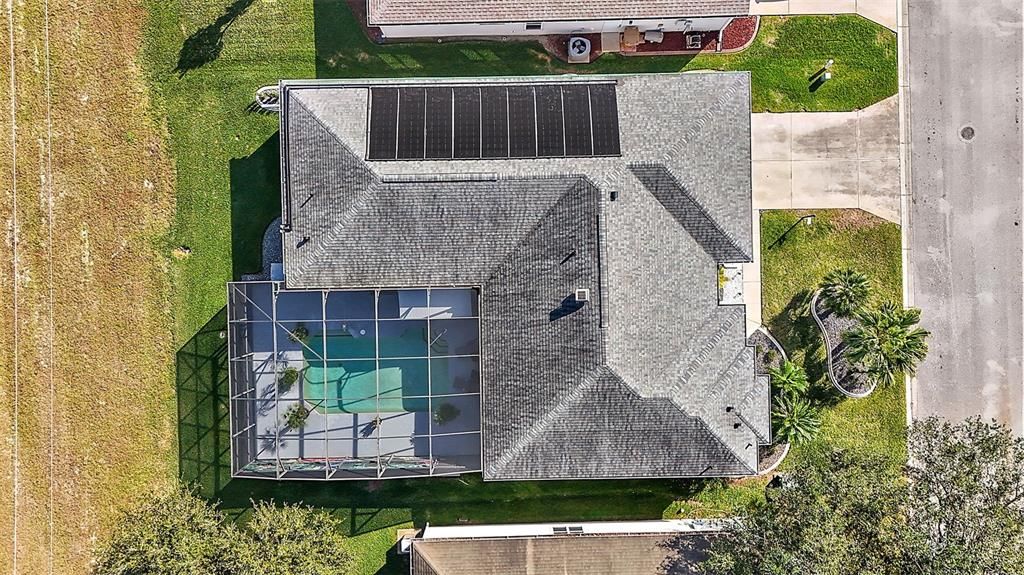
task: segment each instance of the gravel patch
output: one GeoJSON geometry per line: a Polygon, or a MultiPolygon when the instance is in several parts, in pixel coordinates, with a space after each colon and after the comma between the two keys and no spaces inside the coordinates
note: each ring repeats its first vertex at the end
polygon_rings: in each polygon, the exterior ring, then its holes
{"type": "Polygon", "coordinates": [[[283,260],[283,248],[280,230],[281,218],[279,217],[272,221],[265,231],[262,242],[262,270],[258,273],[242,275],[242,280],[247,281],[262,281],[271,279],[271,265],[274,263],[281,263],[283,260]]]}
{"type": "Polygon", "coordinates": [[[816,321],[823,332],[828,352],[829,372],[829,377],[837,388],[846,395],[853,397],[865,397],[873,391],[875,386],[869,379],[866,373],[857,369],[847,360],[845,355],[846,347],[842,335],[859,324],[855,318],[846,318],[840,317],[829,310],[820,302],[816,293],[811,303],[816,321]]]}
{"type": "Polygon", "coordinates": [[[758,474],[761,475],[774,471],[786,456],[791,448],[789,443],[782,444],[777,444],[763,445],[759,446],[758,474]]]}

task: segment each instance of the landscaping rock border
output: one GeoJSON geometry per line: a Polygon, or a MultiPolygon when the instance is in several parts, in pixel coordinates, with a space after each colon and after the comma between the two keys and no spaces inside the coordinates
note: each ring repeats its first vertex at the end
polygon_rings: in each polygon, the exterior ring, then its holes
{"type": "Polygon", "coordinates": [[[853,398],[864,398],[871,394],[877,386],[863,372],[855,371],[845,357],[845,344],[842,339],[842,334],[858,324],[857,320],[853,318],[843,318],[818,305],[820,290],[813,294],[810,305],[811,314],[822,333],[827,352],[827,360],[828,376],[834,387],[844,395],[853,398]]]}
{"type": "Polygon", "coordinates": [[[759,446],[758,476],[766,475],[774,471],[782,462],[788,454],[791,447],[790,443],[776,444],[759,446]]]}
{"type": "Polygon", "coordinates": [[[747,341],[749,345],[755,348],[755,372],[759,375],[768,375],[771,368],[779,368],[783,362],[788,360],[788,356],[782,346],[771,334],[766,327],[762,325],[755,329],[753,333],[749,336],[747,341]],[[774,349],[776,352],[776,358],[771,361],[767,361],[764,354],[756,352],[758,347],[765,349],[774,349]]]}

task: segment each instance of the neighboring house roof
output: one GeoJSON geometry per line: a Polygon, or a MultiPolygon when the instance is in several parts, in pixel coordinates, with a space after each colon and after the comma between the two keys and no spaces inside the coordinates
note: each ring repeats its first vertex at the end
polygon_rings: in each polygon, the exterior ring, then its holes
{"type": "Polygon", "coordinates": [[[697,565],[703,558],[709,543],[707,536],[679,534],[625,534],[615,535],[551,536],[490,539],[435,539],[413,540],[410,559],[412,575],[620,575],[624,574],[647,575],[689,575],[699,573],[697,565]]]}
{"type": "MultiPolygon", "coordinates": [[[[615,82],[622,156],[573,158],[382,161],[366,161],[369,86],[444,86],[441,80],[360,84],[282,83],[282,135],[285,272],[289,288],[317,287],[480,286],[481,369],[483,466],[485,479],[521,479],[748,475],[757,472],[757,444],[768,441],[768,381],[754,376],[753,350],[746,345],[744,307],[718,305],[717,263],[751,261],[749,75],[743,73],[574,78],[571,83],[615,82]],[[589,288],[592,300],[580,305],[571,298],[577,288],[589,288]]],[[[548,85],[570,81],[553,77],[471,81],[483,85],[548,85]]]]}
{"type": "Polygon", "coordinates": [[[746,15],[749,10],[749,0],[590,0],[573,2],[553,0],[368,0],[367,9],[369,25],[487,22],[508,22],[661,18],[681,18],[707,16],[733,16],[746,15]]]}

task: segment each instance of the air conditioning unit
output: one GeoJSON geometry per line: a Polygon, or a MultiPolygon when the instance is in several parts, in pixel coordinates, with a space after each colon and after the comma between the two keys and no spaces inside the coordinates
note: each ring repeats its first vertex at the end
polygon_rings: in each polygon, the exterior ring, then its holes
{"type": "Polygon", "coordinates": [[[575,291],[575,297],[576,301],[581,302],[585,302],[590,300],[590,290],[586,288],[577,288],[575,291]]]}

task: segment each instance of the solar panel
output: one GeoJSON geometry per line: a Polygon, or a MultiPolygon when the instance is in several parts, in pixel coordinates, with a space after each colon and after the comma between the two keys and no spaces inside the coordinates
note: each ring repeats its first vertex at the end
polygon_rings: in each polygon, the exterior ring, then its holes
{"type": "Polygon", "coordinates": [[[446,159],[452,157],[452,88],[426,88],[425,147],[425,157],[431,159],[446,159]]]}
{"type": "Polygon", "coordinates": [[[593,137],[593,154],[599,156],[620,155],[620,145],[615,86],[611,84],[593,84],[589,86],[592,115],[593,137]]]}
{"type": "Polygon", "coordinates": [[[536,119],[534,103],[534,88],[527,86],[510,86],[508,90],[509,120],[509,157],[520,158],[536,157],[537,153],[536,146],[536,119]]]}
{"type": "Polygon", "coordinates": [[[368,159],[395,159],[396,153],[398,98],[398,88],[371,88],[370,115],[370,125],[368,147],[368,159]]]}
{"type": "Polygon", "coordinates": [[[454,92],[454,107],[458,112],[454,119],[454,128],[453,157],[458,158],[480,158],[480,89],[475,87],[455,87],[454,92]]]}
{"type": "Polygon", "coordinates": [[[593,154],[591,135],[591,118],[588,87],[584,85],[563,85],[562,90],[563,110],[565,137],[565,156],[589,156],[593,154]]]}
{"type": "Polygon", "coordinates": [[[425,106],[425,89],[417,87],[404,87],[399,89],[398,148],[397,159],[420,159],[424,158],[425,106]]]}
{"type": "Polygon", "coordinates": [[[503,86],[488,86],[481,88],[481,157],[488,158],[503,158],[509,156],[508,125],[508,111],[507,88],[503,86]]]}
{"type": "Polygon", "coordinates": [[[565,152],[564,145],[564,139],[561,86],[555,85],[538,85],[535,89],[536,96],[537,142],[537,155],[541,157],[564,156],[565,152]]]}
{"type": "Polygon", "coordinates": [[[427,86],[376,87],[370,89],[370,114],[367,157],[371,160],[460,159],[613,156],[621,154],[615,85],[611,83],[542,84],[533,85],[427,86]]]}

